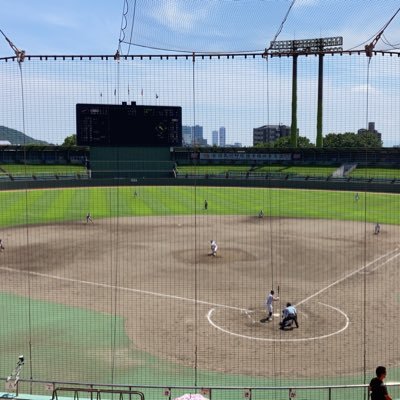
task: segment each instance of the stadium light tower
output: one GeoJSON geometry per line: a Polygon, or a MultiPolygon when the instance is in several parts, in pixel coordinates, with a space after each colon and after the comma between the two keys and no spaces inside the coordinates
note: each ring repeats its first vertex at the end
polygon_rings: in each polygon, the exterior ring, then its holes
{"type": "Polygon", "coordinates": [[[322,147],[323,141],[322,131],[323,111],[323,58],[324,54],[342,51],[343,37],[331,37],[329,38],[322,38],[298,40],[274,41],[270,43],[270,47],[265,50],[264,57],[268,57],[268,53],[272,56],[289,56],[293,57],[292,77],[292,106],[291,129],[291,134],[290,141],[291,147],[297,147],[297,59],[299,55],[319,55],[318,82],[317,118],[317,126],[316,147],[322,147]]]}

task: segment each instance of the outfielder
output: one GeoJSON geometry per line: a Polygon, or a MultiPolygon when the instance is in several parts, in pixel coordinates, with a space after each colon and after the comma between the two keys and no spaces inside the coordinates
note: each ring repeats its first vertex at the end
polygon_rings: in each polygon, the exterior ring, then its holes
{"type": "Polygon", "coordinates": [[[275,301],[279,300],[279,299],[278,295],[276,298],[274,295],[274,290],[271,290],[266,299],[265,302],[266,311],[268,312],[268,316],[267,317],[260,320],[261,323],[264,323],[272,320],[273,312],[273,301],[275,301]]]}
{"type": "Polygon", "coordinates": [[[217,244],[215,240],[212,240],[210,241],[211,245],[211,255],[213,256],[217,256],[218,245],[217,244]]]}

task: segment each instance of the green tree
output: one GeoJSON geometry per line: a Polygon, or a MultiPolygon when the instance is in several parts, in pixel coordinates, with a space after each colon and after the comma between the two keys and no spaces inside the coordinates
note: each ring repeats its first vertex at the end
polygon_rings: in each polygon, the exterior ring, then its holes
{"type": "MultiPolygon", "coordinates": [[[[280,138],[273,142],[273,147],[276,148],[288,148],[292,147],[291,136],[285,136],[280,138]]],[[[297,148],[312,148],[316,146],[312,143],[310,141],[307,137],[299,136],[297,138],[297,148]]]]}
{"type": "Polygon", "coordinates": [[[67,147],[75,146],[77,145],[76,138],[76,133],[65,138],[63,143],[62,146],[67,147]]]}
{"type": "Polygon", "coordinates": [[[359,144],[359,147],[364,148],[378,148],[382,147],[383,143],[382,142],[373,132],[367,131],[357,135],[359,144]]]}
{"type": "Polygon", "coordinates": [[[329,134],[325,136],[323,143],[323,148],[378,148],[382,147],[382,142],[374,133],[370,132],[365,132],[358,134],[351,132],[346,132],[342,134],[329,133],[329,134]]]}

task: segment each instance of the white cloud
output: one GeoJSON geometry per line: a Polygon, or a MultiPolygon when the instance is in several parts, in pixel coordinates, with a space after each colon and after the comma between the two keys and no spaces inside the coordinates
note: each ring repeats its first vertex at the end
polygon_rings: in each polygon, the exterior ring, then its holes
{"type": "Polygon", "coordinates": [[[166,2],[160,3],[158,7],[153,10],[153,16],[160,24],[165,26],[171,30],[183,33],[187,33],[193,30],[194,27],[209,16],[211,4],[206,2],[202,3],[183,2],[178,0],[166,2]],[[202,7],[196,7],[196,4],[200,4],[202,7]]]}

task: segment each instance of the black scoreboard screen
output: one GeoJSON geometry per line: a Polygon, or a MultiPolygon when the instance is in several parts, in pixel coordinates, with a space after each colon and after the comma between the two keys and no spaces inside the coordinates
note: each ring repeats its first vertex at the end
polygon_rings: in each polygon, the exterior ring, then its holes
{"type": "Polygon", "coordinates": [[[154,147],[169,146],[182,146],[182,111],[181,107],[168,106],[152,106],[131,104],[129,105],[124,103],[120,105],[94,104],[76,104],[76,111],[77,133],[77,145],[84,146],[154,147]]]}

